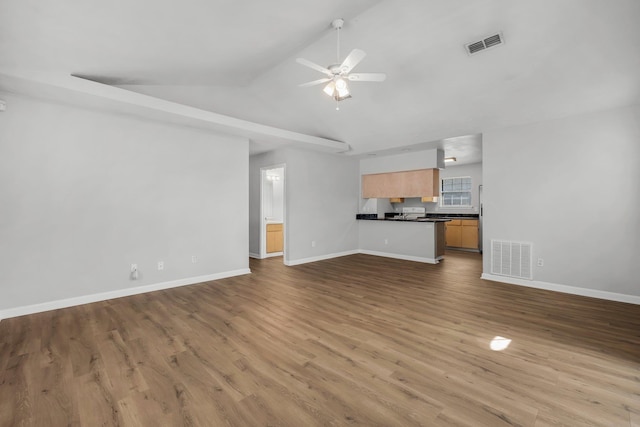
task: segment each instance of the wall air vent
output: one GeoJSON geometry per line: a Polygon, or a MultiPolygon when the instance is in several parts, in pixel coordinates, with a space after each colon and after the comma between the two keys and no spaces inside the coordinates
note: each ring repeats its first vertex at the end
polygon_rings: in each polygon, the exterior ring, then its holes
{"type": "Polygon", "coordinates": [[[532,279],[532,243],[491,240],[491,273],[493,274],[523,279],[532,279]]]}
{"type": "Polygon", "coordinates": [[[504,44],[504,39],[502,33],[499,32],[484,38],[481,40],[472,42],[465,45],[465,49],[469,55],[472,55],[487,49],[504,44]]]}

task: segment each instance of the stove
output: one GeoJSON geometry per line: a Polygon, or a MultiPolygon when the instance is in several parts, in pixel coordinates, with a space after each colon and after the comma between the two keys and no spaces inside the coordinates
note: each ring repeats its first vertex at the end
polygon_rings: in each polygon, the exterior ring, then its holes
{"type": "Polygon", "coordinates": [[[423,207],[403,207],[402,210],[402,214],[403,218],[409,220],[413,220],[426,217],[426,209],[423,207]]]}

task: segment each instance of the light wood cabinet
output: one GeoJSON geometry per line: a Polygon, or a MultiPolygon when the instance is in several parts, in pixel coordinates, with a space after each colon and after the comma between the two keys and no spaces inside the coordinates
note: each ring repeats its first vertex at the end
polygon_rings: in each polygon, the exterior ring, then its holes
{"type": "Polygon", "coordinates": [[[451,220],[445,224],[446,230],[446,246],[453,247],[461,247],[462,241],[462,229],[460,220],[451,220]]]}
{"type": "Polygon", "coordinates": [[[455,247],[469,249],[478,249],[478,220],[452,220],[446,223],[446,246],[451,247],[455,247]]]}
{"type": "Polygon", "coordinates": [[[461,223],[461,247],[464,248],[474,249],[478,249],[478,220],[462,220],[461,223]]]}
{"type": "Polygon", "coordinates": [[[266,253],[283,252],[283,224],[267,224],[266,229],[266,253]]]}
{"type": "Polygon", "coordinates": [[[433,197],[439,195],[439,169],[423,169],[418,170],[362,175],[362,198],[397,198],[420,197],[433,197]]]}

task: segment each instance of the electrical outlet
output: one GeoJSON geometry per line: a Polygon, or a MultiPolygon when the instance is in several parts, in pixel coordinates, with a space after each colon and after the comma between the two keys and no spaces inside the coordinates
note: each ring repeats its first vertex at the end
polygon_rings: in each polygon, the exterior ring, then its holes
{"type": "Polygon", "coordinates": [[[164,262],[162,261],[158,261],[157,266],[158,270],[164,270],[164,262]]]}
{"type": "Polygon", "coordinates": [[[316,241],[314,240],[315,241],[311,241],[311,247],[316,247],[316,241]]]}
{"type": "Polygon", "coordinates": [[[198,259],[196,255],[192,255],[191,260],[192,263],[197,263],[198,259]]]}
{"type": "Polygon", "coordinates": [[[386,237],[384,240],[384,244],[387,245],[388,244],[388,240],[386,237]]]}
{"type": "Polygon", "coordinates": [[[131,264],[130,271],[130,279],[133,280],[137,280],[139,276],[137,264],[131,264]]]}
{"type": "Polygon", "coordinates": [[[537,261],[537,266],[539,267],[543,267],[544,265],[544,260],[542,258],[538,258],[537,261]]]}

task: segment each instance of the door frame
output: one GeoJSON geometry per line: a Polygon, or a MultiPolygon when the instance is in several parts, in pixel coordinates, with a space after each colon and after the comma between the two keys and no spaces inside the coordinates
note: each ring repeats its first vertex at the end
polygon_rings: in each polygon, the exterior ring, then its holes
{"type": "Polygon", "coordinates": [[[283,261],[286,259],[288,243],[287,234],[288,234],[287,217],[287,203],[286,164],[284,163],[260,167],[260,234],[259,238],[260,246],[260,257],[261,259],[283,255],[283,261]],[[264,203],[264,196],[265,186],[267,182],[266,172],[273,169],[282,169],[283,201],[283,253],[267,254],[266,249],[266,221],[264,203]]]}

